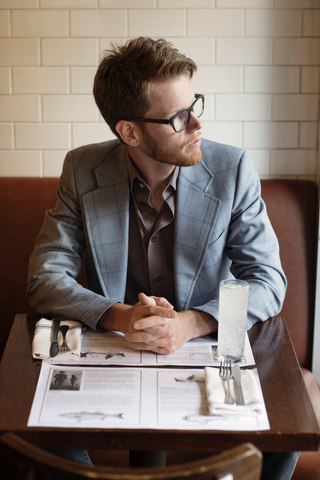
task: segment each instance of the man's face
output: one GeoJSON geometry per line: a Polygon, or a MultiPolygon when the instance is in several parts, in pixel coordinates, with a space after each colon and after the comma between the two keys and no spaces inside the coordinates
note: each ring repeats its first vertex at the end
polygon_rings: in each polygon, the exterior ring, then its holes
{"type": "MultiPolygon", "coordinates": [[[[200,140],[202,124],[198,118],[192,112],[189,124],[186,129],[179,133],[174,131],[171,125],[167,125],[146,123],[141,127],[142,137],[141,145],[143,152],[157,162],[180,166],[189,166],[197,164],[201,159],[201,140],[200,140]]],[[[155,82],[152,91],[152,106],[146,113],[144,118],[163,119],[169,119],[182,110],[190,107],[194,100],[194,95],[188,79],[184,75],[175,80],[171,81],[155,82]]]]}

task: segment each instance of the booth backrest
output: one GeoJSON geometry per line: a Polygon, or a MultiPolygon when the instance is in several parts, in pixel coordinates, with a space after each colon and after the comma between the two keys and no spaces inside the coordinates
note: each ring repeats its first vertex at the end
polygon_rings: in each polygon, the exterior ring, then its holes
{"type": "MultiPolygon", "coordinates": [[[[300,364],[307,368],[311,367],[312,350],[317,244],[317,216],[318,194],[316,185],[310,181],[294,180],[262,180],[262,196],[266,202],[269,215],[279,240],[283,267],[288,279],[288,287],[286,299],[280,315],[285,318],[300,364]]],[[[1,273],[0,278],[0,314],[1,318],[0,329],[0,358],[3,351],[14,317],[16,313],[36,313],[29,305],[26,299],[26,289],[28,260],[44,218],[44,211],[55,206],[58,178],[0,178],[0,223],[1,227],[0,248],[1,273]]]]}
{"type": "Polygon", "coordinates": [[[58,178],[14,178],[0,178],[0,223],[1,227],[0,244],[1,273],[0,278],[0,314],[1,318],[0,353],[1,357],[15,314],[21,313],[36,314],[35,310],[31,308],[26,298],[27,269],[29,257],[33,249],[38,234],[44,219],[44,213],[47,209],[55,207],[58,178]]]}
{"type": "Polygon", "coordinates": [[[315,295],[317,260],[318,226],[318,186],[311,181],[299,180],[284,180],[262,180],[262,196],[267,206],[268,214],[279,241],[282,265],[288,281],[287,293],[283,307],[279,315],[285,319],[300,365],[306,368],[311,369],[312,357],[315,295]]]}

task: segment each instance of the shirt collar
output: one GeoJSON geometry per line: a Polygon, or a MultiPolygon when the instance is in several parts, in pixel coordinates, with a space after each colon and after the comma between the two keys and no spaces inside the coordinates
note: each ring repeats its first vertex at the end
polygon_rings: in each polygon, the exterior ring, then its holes
{"type": "MultiPolygon", "coordinates": [[[[145,185],[149,188],[147,184],[143,179],[139,173],[135,165],[128,152],[128,150],[126,155],[128,170],[130,182],[130,192],[132,192],[135,178],[137,178],[139,182],[145,185]]],[[[167,187],[166,186],[165,190],[170,186],[172,186],[176,192],[177,185],[177,181],[179,172],[179,167],[175,166],[174,170],[170,176],[167,187]]]]}

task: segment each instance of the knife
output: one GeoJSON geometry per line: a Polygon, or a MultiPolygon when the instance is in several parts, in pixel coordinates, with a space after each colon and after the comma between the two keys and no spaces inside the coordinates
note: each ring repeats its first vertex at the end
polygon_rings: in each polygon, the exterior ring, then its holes
{"type": "Polygon", "coordinates": [[[246,404],[244,402],[243,392],[241,382],[241,372],[240,368],[238,364],[233,364],[232,367],[233,378],[234,378],[236,385],[236,395],[237,403],[238,405],[242,405],[246,404]]]}
{"type": "Polygon", "coordinates": [[[50,355],[51,357],[55,357],[58,354],[59,350],[58,341],[58,337],[60,321],[55,319],[53,321],[53,336],[51,345],[50,350],[50,355]]]}

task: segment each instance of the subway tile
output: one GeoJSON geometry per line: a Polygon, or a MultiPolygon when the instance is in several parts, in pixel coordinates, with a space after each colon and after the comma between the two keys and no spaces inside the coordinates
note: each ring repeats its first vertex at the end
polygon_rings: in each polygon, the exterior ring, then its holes
{"type": "Polygon", "coordinates": [[[58,151],[43,151],[43,177],[60,177],[64,161],[67,151],[62,150],[62,151],[56,150],[58,151]]]}
{"type": "Polygon", "coordinates": [[[286,67],[279,66],[275,67],[271,66],[245,66],[244,83],[244,91],[252,93],[298,93],[300,86],[300,68],[295,66],[293,67],[290,66],[286,67]]]}
{"type": "Polygon", "coordinates": [[[0,9],[4,8],[13,9],[27,9],[38,8],[38,0],[1,0],[0,7],[0,9]]]}
{"type": "Polygon", "coordinates": [[[97,65],[98,55],[98,39],[42,39],[42,64],[46,66],[80,66],[89,65],[87,66],[97,65]]]}
{"type": "Polygon", "coordinates": [[[273,8],[273,0],[216,0],[217,4],[217,8],[273,8]]]}
{"type": "Polygon", "coordinates": [[[259,149],[278,148],[297,148],[298,144],[298,122],[244,122],[244,148],[255,148],[259,149]]]}
{"type": "Polygon", "coordinates": [[[271,151],[270,166],[270,173],[273,175],[316,175],[317,169],[316,150],[300,150],[296,149],[292,150],[275,150],[271,151]]]}
{"type": "Polygon", "coordinates": [[[170,42],[182,53],[193,60],[198,65],[213,65],[215,62],[215,39],[211,38],[169,38],[165,38],[170,42]]]}
{"type": "Polygon", "coordinates": [[[271,95],[248,94],[234,95],[216,95],[216,121],[265,121],[271,119],[271,95]]]}
{"type": "Polygon", "coordinates": [[[270,167],[269,161],[270,157],[270,150],[249,149],[247,151],[249,154],[252,160],[256,170],[259,176],[268,176],[270,172],[269,173],[270,167]]]}
{"type": "MultiPolygon", "coordinates": [[[[99,2],[99,7],[102,8],[131,8],[129,9],[138,8],[136,9],[145,8],[156,8],[157,4],[156,5],[156,0],[133,0],[135,1],[129,0],[98,0],[99,2]]],[[[172,8],[174,8],[173,5],[172,8]]]]}
{"type": "Polygon", "coordinates": [[[238,93],[242,91],[242,85],[243,69],[239,66],[199,66],[197,72],[191,81],[191,84],[195,92],[206,93],[238,93]]]}
{"type": "Polygon", "coordinates": [[[307,121],[305,120],[316,121],[318,118],[318,102],[319,100],[318,95],[302,95],[273,95],[273,105],[272,107],[273,111],[272,118],[277,121],[281,120],[296,121],[307,121]]]}
{"type": "Polygon", "coordinates": [[[95,67],[71,67],[71,94],[92,94],[94,78],[97,68],[95,67]]]}
{"type": "Polygon", "coordinates": [[[200,8],[214,8],[215,4],[215,0],[158,0],[158,8],[200,8]]]}
{"type": "Polygon", "coordinates": [[[91,37],[116,36],[125,36],[127,33],[127,14],[126,10],[104,10],[99,9],[95,10],[70,10],[71,37],[91,37]]]}
{"type": "Polygon", "coordinates": [[[0,149],[13,149],[14,147],[14,139],[13,124],[9,123],[4,123],[0,124],[0,149]]]}
{"type": "Polygon", "coordinates": [[[38,39],[11,39],[4,39],[0,40],[0,65],[4,66],[25,65],[40,65],[40,45],[38,39]]]}
{"type": "Polygon", "coordinates": [[[2,95],[0,98],[0,121],[5,122],[18,121],[16,122],[25,121],[40,121],[40,96],[30,95],[25,96],[23,95],[2,95]]]}
{"type": "Polygon", "coordinates": [[[17,123],[15,126],[15,144],[17,149],[69,149],[71,145],[70,140],[70,128],[69,124],[59,124],[37,123],[17,123]]]}
{"type": "Polygon", "coordinates": [[[219,38],[216,40],[217,44],[217,65],[268,65],[272,64],[273,40],[268,38],[219,38]]]}
{"type": "Polygon", "coordinates": [[[268,37],[290,37],[301,36],[302,12],[299,10],[293,10],[289,11],[284,9],[273,10],[269,9],[248,9],[246,12],[246,27],[245,32],[247,36],[268,37]]]}
{"type": "Polygon", "coordinates": [[[43,95],[43,122],[50,122],[60,121],[64,122],[73,121],[85,122],[98,120],[98,110],[95,104],[92,96],[86,95],[74,95],[70,96],[66,95],[49,95],[51,96],[43,95]]]}
{"type": "Polygon", "coordinates": [[[11,79],[10,68],[8,67],[0,67],[0,94],[10,94],[11,92],[11,79]]]}
{"type": "Polygon", "coordinates": [[[27,177],[35,177],[42,176],[41,153],[40,151],[6,151],[2,150],[4,151],[0,151],[0,176],[27,177]]]}
{"type": "Polygon", "coordinates": [[[84,123],[82,124],[74,123],[72,127],[72,148],[76,148],[85,144],[98,143],[116,138],[112,132],[107,124],[105,122],[101,123],[84,123]]]}
{"type": "Polygon", "coordinates": [[[0,37],[10,37],[10,14],[9,10],[0,10],[0,37]]]}
{"type": "Polygon", "coordinates": [[[274,63],[277,65],[319,65],[320,43],[320,39],[308,38],[276,38],[274,41],[274,63]]]}
{"type": "Polygon", "coordinates": [[[319,37],[320,35],[320,9],[316,10],[312,10],[304,9],[303,12],[303,26],[302,33],[303,31],[303,36],[312,37],[319,37]]]}
{"type": "Polygon", "coordinates": [[[204,122],[202,130],[202,137],[217,142],[236,146],[240,148],[242,147],[242,126],[241,122],[204,122]]]}
{"type": "Polygon", "coordinates": [[[15,37],[63,37],[68,36],[69,32],[68,23],[68,12],[65,10],[52,10],[48,11],[44,10],[14,10],[12,13],[12,35],[15,37]]]}
{"type": "Polygon", "coordinates": [[[129,37],[141,36],[164,37],[178,37],[185,36],[186,32],[185,25],[186,25],[185,10],[179,9],[148,9],[144,10],[142,15],[140,10],[129,9],[129,37]]]}
{"type": "Polygon", "coordinates": [[[304,9],[311,8],[320,8],[320,0],[275,0],[275,8],[288,8],[286,9],[293,8],[306,8],[304,9]]]}
{"type": "Polygon", "coordinates": [[[243,10],[239,9],[189,9],[187,17],[187,30],[188,36],[213,37],[229,36],[236,37],[243,36],[244,32],[244,14],[243,10]]]}
{"type": "Polygon", "coordinates": [[[69,80],[68,69],[65,67],[14,67],[12,71],[13,83],[13,93],[17,94],[30,93],[46,94],[53,93],[68,93],[69,87],[69,80]]]}
{"type": "Polygon", "coordinates": [[[97,1],[99,0],[40,0],[40,8],[43,9],[47,8],[52,9],[57,9],[57,8],[61,9],[86,8],[95,8],[97,5],[97,1]]]}
{"type": "Polygon", "coordinates": [[[257,66],[257,67],[252,66],[252,67],[245,67],[245,92],[288,93],[298,93],[300,88],[300,67],[284,67],[280,66],[274,67],[270,66],[264,67],[257,66]]]}
{"type": "Polygon", "coordinates": [[[301,88],[302,93],[314,93],[319,92],[320,84],[320,67],[309,67],[305,66],[307,67],[302,67],[302,71],[301,88]]]}
{"type": "Polygon", "coordinates": [[[308,148],[315,149],[317,148],[318,132],[318,124],[315,122],[301,122],[300,124],[299,141],[299,147],[302,148],[308,148]]]}

